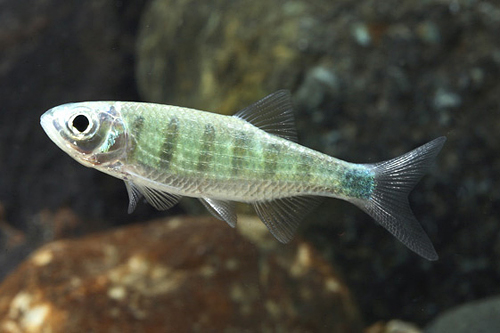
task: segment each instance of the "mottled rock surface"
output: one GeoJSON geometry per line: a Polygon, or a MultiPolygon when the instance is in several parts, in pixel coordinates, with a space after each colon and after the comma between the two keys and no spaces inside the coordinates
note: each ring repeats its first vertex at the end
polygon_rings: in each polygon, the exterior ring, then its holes
{"type": "Polygon", "coordinates": [[[420,329],[414,325],[400,320],[392,320],[386,323],[382,322],[378,322],[365,329],[363,333],[423,333],[420,329]]]}
{"type": "Polygon", "coordinates": [[[325,34],[318,17],[329,10],[330,1],[317,0],[311,3],[306,1],[279,1],[219,0],[207,2],[196,0],[161,0],[151,2],[142,19],[137,51],[138,56],[137,71],[138,87],[143,98],[153,101],[185,106],[231,114],[262,96],[279,88],[294,88],[300,83],[304,71],[313,64],[314,55],[306,53],[311,33],[325,34]]]}
{"type": "Polygon", "coordinates": [[[425,333],[446,333],[450,332],[457,333],[467,333],[471,332],[484,333],[496,332],[500,330],[500,297],[496,296],[486,299],[470,302],[449,310],[441,314],[424,329],[425,333]]]}
{"type": "Polygon", "coordinates": [[[306,242],[297,241],[285,246],[274,240],[256,218],[242,217],[238,231],[230,228],[223,222],[211,219],[176,218],[131,226],[78,239],[52,242],[36,251],[0,285],[0,328],[3,332],[208,332],[341,332],[360,332],[361,323],[356,308],[344,284],[330,267],[306,242]]]}

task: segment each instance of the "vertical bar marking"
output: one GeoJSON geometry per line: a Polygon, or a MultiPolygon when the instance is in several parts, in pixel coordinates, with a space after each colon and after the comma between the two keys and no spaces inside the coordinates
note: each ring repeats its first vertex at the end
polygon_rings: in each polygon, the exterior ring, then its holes
{"type": "Polygon", "coordinates": [[[171,166],[172,158],[175,152],[177,146],[177,142],[179,134],[179,119],[176,117],[172,117],[168,123],[162,147],[160,154],[160,166],[159,164],[160,169],[168,170],[171,166]]]}

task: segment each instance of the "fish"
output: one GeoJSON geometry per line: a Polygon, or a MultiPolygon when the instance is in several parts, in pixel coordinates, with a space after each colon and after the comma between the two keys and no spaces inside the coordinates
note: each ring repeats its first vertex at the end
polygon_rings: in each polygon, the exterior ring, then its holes
{"type": "Polygon", "coordinates": [[[438,256],[430,239],[412,212],[408,199],[409,193],[431,167],[446,140],[443,135],[403,155],[383,162],[368,164],[351,163],[300,145],[297,141],[291,94],[288,90],[280,90],[229,116],[182,107],[143,102],[97,101],[64,104],[50,109],[41,116],[41,125],[48,136],[58,147],[82,164],[123,180],[129,196],[128,212],[132,214],[138,202],[144,199],[158,210],[166,210],[177,204],[182,197],[198,198],[212,215],[233,227],[237,225],[236,202],[252,204],[256,213],[278,241],[286,243],[292,239],[301,220],[327,197],[345,200],[360,208],[411,250],[427,260],[437,260],[438,256]]]}

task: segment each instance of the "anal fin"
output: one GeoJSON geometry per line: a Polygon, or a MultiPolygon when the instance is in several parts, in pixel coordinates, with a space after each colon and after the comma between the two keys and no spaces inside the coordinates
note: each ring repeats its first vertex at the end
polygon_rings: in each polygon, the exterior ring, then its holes
{"type": "Polygon", "coordinates": [[[323,198],[312,196],[298,196],[296,197],[292,197],[254,203],[253,205],[258,215],[276,239],[283,243],[289,242],[292,238],[301,220],[321,203],[323,198]]]}

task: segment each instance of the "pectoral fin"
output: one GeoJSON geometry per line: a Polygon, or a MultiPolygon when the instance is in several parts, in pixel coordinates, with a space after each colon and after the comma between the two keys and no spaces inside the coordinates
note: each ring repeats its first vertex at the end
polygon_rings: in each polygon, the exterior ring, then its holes
{"type": "Polygon", "coordinates": [[[129,181],[125,181],[125,184],[129,198],[129,201],[128,214],[130,214],[135,210],[137,203],[143,196],[137,188],[133,183],[129,181]]]}
{"type": "Polygon", "coordinates": [[[137,204],[137,202],[143,195],[148,202],[154,207],[159,210],[166,210],[178,203],[182,196],[173,194],[166,192],[158,190],[145,186],[140,186],[133,183],[129,181],[125,182],[129,196],[129,206],[128,211],[129,213],[133,212],[137,204]]]}

